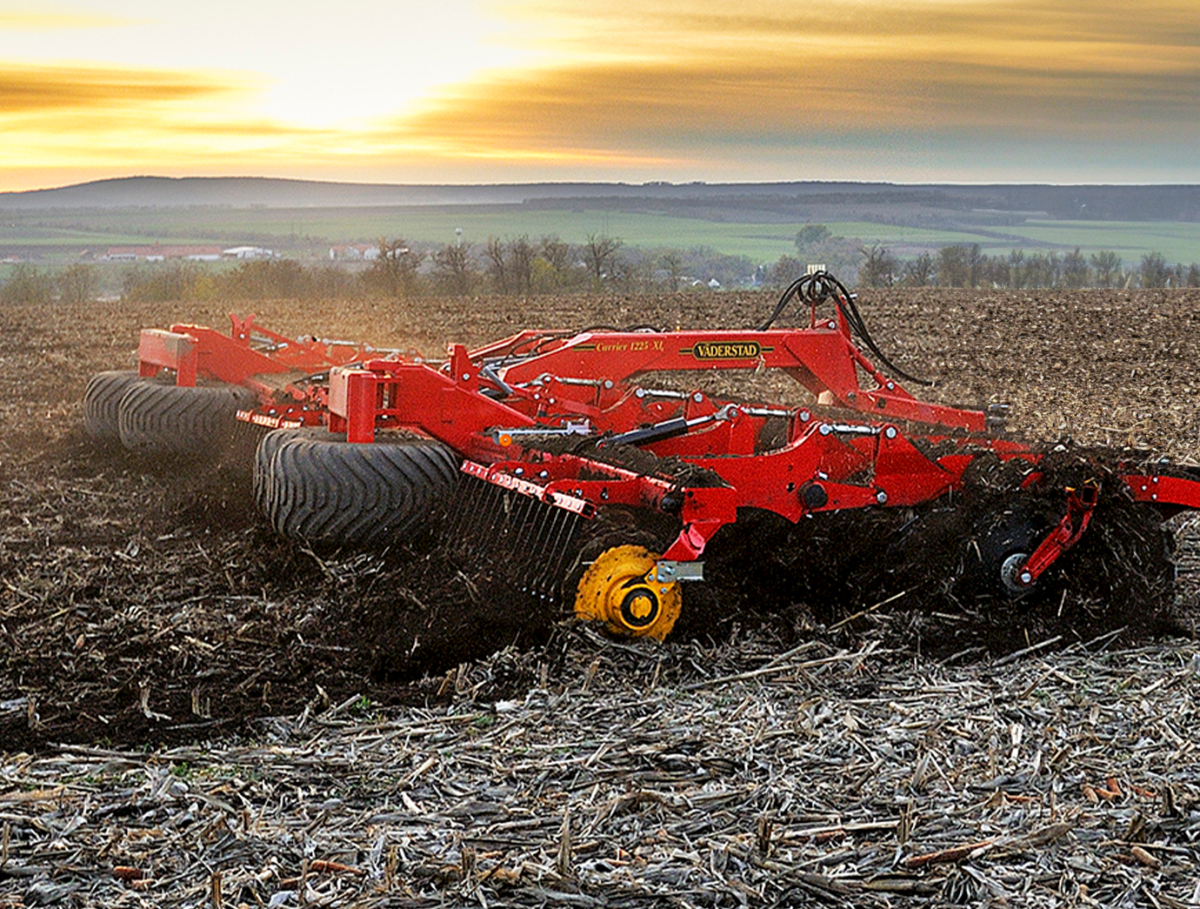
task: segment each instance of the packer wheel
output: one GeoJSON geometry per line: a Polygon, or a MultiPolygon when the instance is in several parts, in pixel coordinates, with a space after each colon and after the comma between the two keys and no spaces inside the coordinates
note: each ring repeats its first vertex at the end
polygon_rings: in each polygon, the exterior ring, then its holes
{"type": "Polygon", "coordinates": [[[137,371],[114,371],[99,372],[88,381],[83,399],[85,422],[85,430],[89,437],[101,443],[118,443],[120,439],[119,414],[121,400],[131,385],[141,380],[137,371]]]}
{"type": "Polygon", "coordinates": [[[680,614],[682,599],[679,582],[649,584],[645,577],[655,566],[658,556],[642,546],[625,545],[607,549],[592,563],[579,582],[575,604],[575,614],[584,620],[601,621],[614,633],[628,637],[649,637],[662,641],[672,629],[680,614]]]}
{"type": "Polygon", "coordinates": [[[323,426],[283,428],[271,430],[261,436],[255,448],[252,477],[253,493],[256,505],[262,515],[269,516],[273,464],[277,451],[285,442],[298,438],[332,441],[345,441],[345,434],[331,434],[327,427],[323,426]]]}
{"type": "Polygon", "coordinates": [[[415,538],[433,529],[454,489],[457,478],[457,458],[448,446],[422,437],[379,435],[374,443],[350,444],[343,435],[318,428],[305,430],[277,430],[262,438],[256,459],[255,498],[272,526],[284,537],[322,546],[385,546],[415,538]]]}
{"type": "Polygon", "coordinates": [[[121,399],[119,407],[119,431],[121,443],[129,450],[153,454],[211,454],[219,452],[230,443],[238,426],[236,411],[254,405],[255,394],[242,386],[218,385],[187,387],[146,381],[130,383],[121,399]]]}

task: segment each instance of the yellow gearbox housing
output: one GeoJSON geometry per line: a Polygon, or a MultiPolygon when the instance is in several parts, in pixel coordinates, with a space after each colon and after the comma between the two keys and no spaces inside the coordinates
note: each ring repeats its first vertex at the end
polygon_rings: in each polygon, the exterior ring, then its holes
{"type": "Polygon", "coordinates": [[[681,611],[682,599],[679,582],[649,583],[647,577],[655,567],[659,556],[642,546],[624,545],[605,550],[589,567],[579,582],[575,604],[575,614],[584,620],[601,621],[614,633],[629,637],[649,637],[662,641],[671,630],[681,611]]]}

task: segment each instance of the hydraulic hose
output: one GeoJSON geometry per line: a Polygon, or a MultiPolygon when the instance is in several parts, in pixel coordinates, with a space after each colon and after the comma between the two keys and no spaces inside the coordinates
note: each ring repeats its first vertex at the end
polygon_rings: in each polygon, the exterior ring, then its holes
{"type": "Polygon", "coordinates": [[[852,295],[838,279],[826,272],[817,272],[800,277],[784,291],[774,309],[766,321],[756,329],[762,331],[769,330],[789,304],[795,300],[815,306],[832,297],[839,312],[846,320],[852,331],[883,366],[902,379],[922,386],[933,386],[933,382],[911,375],[894,364],[880,349],[870,334],[852,295]]]}

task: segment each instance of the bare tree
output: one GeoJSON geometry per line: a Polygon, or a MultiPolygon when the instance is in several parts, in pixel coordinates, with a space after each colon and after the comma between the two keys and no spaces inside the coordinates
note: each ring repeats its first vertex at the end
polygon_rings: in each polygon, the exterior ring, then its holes
{"type": "Polygon", "coordinates": [[[418,282],[417,274],[422,256],[411,250],[407,242],[401,238],[390,240],[380,238],[377,247],[377,256],[364,276],[368,284],[375,290],[391,297],[401,297],[415,293],[418,282]]]}
{"type": "Polygon", "coordinates": [[[624,244],[621,240],[603,235],[589,234],[583,248],[584,260],[592,279],[594,287],[598,289],[602,286],[606,277],[611,273],[616,254],[624,244]]]}
{"type": "Polygon", "coordinates": [[[525,235],[505,241],[495,237],[489,237],[486,248],[487,271],[492,281],[493,288],[498,292],[504,294],[529,293],[533,290],[534,260],[537,252],[528,239],[525,235]]]}
{"type": "Polygon", "coordinates": [[[56,282],[62,302],[66,304],[77,305],[89,302],[95,297],[98,286],[98,280],[94,267],[80,263],[73,263],[65,268],[57,277],[56,282]]]}
{"type": "Polygon", "coordinates": [[[1076,247],[1074,251],[1065,255],[1062,261],[1062,275],[1064,285],[1069,288],[1081,288],[1087,285],[1089,276],[1088,264],[1079,247],[1076,247]]]}
{"type": "Polygon", "coordinates": [[[508,272],[513,290],[518,293],[530,293],[533,288],[533,262],[536,252],[529,240],[528,236],[523,235],[509,241],[507,245],[508,251],[508,272]]]}
{"type": "Polygon", "coordinates": [[[891,286],[895,281],[900,270],[899,261],[884,247],[874,244],[869,247],[861,247],[860,251],[865,260],[859,271],[859,283],[871,287],[882,287],[891,286]]]}
{"type": "Polygon", "coordinates": [[[665,282],[668,289],[673,292],[678,292],[682,278],[683,258],[677,250],[668,250],[659,257],[659,265],[666,274],[665,282]]]}
{"type": "Polygon", "coordinates": [[[475,271],[469,245],[448,244],[434,253],[433,260],[435,279],[441,287],[453,293],[466,295],[472,292],[478,277],[475,271]]]}
{"type": "Polygon", "coordinates": [[[979,286],[983,278],[987,263],[987,256],[983,254],[980,244],[974,243],[965,251],[965,259],[967,272],[966,279],[967,286],[974,288],[979,286]]]}
{"type": "Polygon", "coordinates": [[[939,250],[937,267],[936,272],[938,285],[944,287],[965,287],[970,277],[970,271],[967,259],[967,249],[962,246],[948,246],[939,250]]]}
{"type": "Polygon", "coordinates": [[[505,243],[497,237],[488,237],[485,252],[487,263],[487,272],[491,280],[493,289],[503,295],[511,292],[511,279],[509,273],[507,251],[505,243]]]}
{"type": "Polygon", "coordinates": [[[1142,288],[1163,288],[1167,286],[1172,276],[1172,272],[1163,255],[1157,252],[1152,252],[1142,256],[1139,272],[1142,288]]]}
{"type": "Polygon", "coordinates": [[[1095,282],[1098,286],[1107,288],[1115,286],[1121,275],[1122,260],[1114,251],[1100,251],[1090,257],[1095,282]]]}
{"type": "Polygon", "coordinates": [[[1010,251],[1007,259],[1008,279],[1008,286],[1015,289],[1025,288],[1028,278],[1028,270],[1024,250],[1015,249],[1010,251]]]}
{"type": "Polygon", "coordinates": [[[765,282],[768,286],[777,287],[785,287],[804,274],[804,267],[800,260],[788,254],[784,254],[766,270],[765,282]]]}
{"type": "Polygon", "coordinates": [[[933,281],[935,272],[933,257],[927,252],[922,252],[915,258],[906,262],[903,270],[905,283],[911,286],[929,286],[933,281]]]}

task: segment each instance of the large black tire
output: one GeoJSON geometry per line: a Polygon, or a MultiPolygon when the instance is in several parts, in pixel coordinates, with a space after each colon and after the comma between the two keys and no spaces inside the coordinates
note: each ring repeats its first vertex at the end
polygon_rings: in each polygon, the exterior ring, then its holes
{"type": "Polygon", "coordinates": [[[119,433],[122,444],[130,451],[165,454],[218,454],[228,445],[237,426],[236,411],[255,405],[256,397],[250,390],[239,386],[223,385],[189,387],[142,382],[130,384],[121,400],[119,410],[119,433]]]}
{"type": "Polygon", "coordinates": [[[84,409],[85,431],[94,441],[117,444],[120,440],[119,416],[121,400],[132,384],[141,380],[137,371],[106,371],[94,375],[87,384],[83,399],[84,409]]]}
{"type": "Polygon", "coordinates": [[[264,469],[269,478],[258,486],[266,517],[277,532],[287,538],[321,546],[382,547],[413,540],[434,529],[456,484],[458,461],[452,450],[441,443],[418,437],[381,435],[373,444],[349,444],[343,436],[299,430],[289,437],[278,437],[269,444],[264,469]]]}
{"type": "Polygon", "coordinates": [[[345,433],[333,434],[324,426],[273,429],[260,437],[255,450],[253,465],[253,492],[256,506],[262,515],[270,517],[270,499],[272,488],[272,465],[280,446],[290,440],[298,438],[345,442],[345,433]]]}

